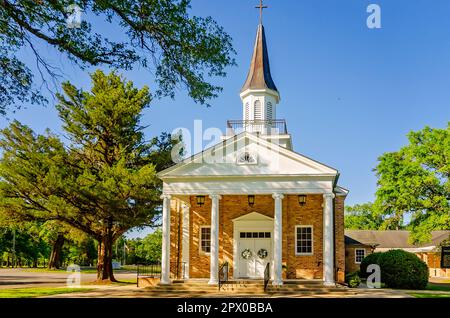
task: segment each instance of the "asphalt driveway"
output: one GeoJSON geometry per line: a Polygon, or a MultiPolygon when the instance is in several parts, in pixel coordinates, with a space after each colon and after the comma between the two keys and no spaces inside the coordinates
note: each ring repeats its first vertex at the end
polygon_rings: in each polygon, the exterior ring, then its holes
{"type": "MultiPolygon", "coordinates": [[[[32,271],[32,269],[0,269],[0,289],[13,288],[40,287],[62,287],[67,285],[67,279],[72,272],[58,272],[32,271]]],[[[121,272],[115,274],[116,280],[124,280],[128,281],[136,279],[136,273],[132,272],[121,272]]],[[[81,284],[96,281],[96,273],[83,273],[81,270],[81,284]]]]}

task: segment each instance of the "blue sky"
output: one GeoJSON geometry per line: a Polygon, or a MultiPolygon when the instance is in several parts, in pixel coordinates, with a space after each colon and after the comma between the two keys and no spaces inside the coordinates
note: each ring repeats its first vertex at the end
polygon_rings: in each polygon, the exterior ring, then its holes
{"type": "MultiPolygon", "coordinates": [[[[372,170],[376,165],[378,156],[388,151],[394,151],[407,143],[406,133],[428,126],[444,128],[450,118],[450,20],[448,16],[450,4],[449,0],[398,0],[394,1],[332,0],[265,0],[270,9],[265,10],[264,21],[273,77],[282,97],[277,112],[277,118],[286,118],[289,132],[293,135],[294,150],[338,169],[341,173],[340,184],[350,190],[347,204],[363,203],[372,200],[376,189],[376,179],[372,170]],[[367,29],[367,6],[371,3],[380,4],[382,11],[382,29],[367,29]]],[[[247,75],[258,21],[257,0],[193,0],[191,13],[200,16],[212,16],[233,38],[238,66],[229,68],[227,77],[213,80],[224,87],[223,93],[213,101],[210,108],[195,104],[183,91],[178,92],[175,100],[167,99],[155,100],[144,115],[144,124],[150,125],[146,133],[150,136],[179,127],[192,128],[194,119],[202,119],[204,127],[218,127],[224,130],[227,119],[241,119],[239,91],[247,75]]],[[[60,124],[52,103],[46,107],[32,106],[7,116],[11,119],[19,119],[40,133],[47,127],[60,132],[60,124]]],[[[62,67],[68,80],[79,86],[89,88],[89,71],[80,71],[62,55],[50,48],[41,46],[42,52],[51,60],[62,67]]],[[[154,88],[151,72],[140,67],[123,74],[138,86],[147,85],[154,88]]],[[[117,36],[116,27],[101,22],[97,30],[113,37],[117,36]]],[[[29,52],[22,51],[23,60],[35,64],[29,52]]],[[[5,127],[9,121],[2,117],[0,127],[5,127]]]]}

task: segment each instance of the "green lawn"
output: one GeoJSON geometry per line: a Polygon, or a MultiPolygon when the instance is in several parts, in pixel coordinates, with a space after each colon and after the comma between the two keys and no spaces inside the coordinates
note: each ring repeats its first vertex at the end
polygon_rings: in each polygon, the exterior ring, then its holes
{"type": "Polygon", "coordinates": [[[43,296],[49,296],[53,295],[70,293],[79,292],[85,292],[93,290],[92,288],[14,288],[10,289],[0,289],[0,298],[31,298],[43,296]]]}
{"type": "Polygon", "coordinates": [[[442,294],[424,293],[411,293],[408,295],[410,295],[416,298],[450,298],[450,294],[442,294]]]}
{"type": "Polygon", "coordinates": [[[438,291],[450,291],[450,284],[445,285],[441,284],[435,284],[429,283],[426,288],[427,290],[438,291]]]}

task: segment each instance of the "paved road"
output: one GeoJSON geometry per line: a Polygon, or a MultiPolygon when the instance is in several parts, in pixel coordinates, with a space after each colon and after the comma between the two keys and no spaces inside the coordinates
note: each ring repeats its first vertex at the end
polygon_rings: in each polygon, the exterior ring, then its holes
{"type": "MultiPolygon", "coordinates": [[[[72,273],[58,272],[33,272],[26,269],[0,269],[0,289],[11,288],[40,287],[66,286],[68,276],[72,273]]],[[[136,273],[130,272],[122,272],[115,275],[117,280],[126,280],[128,281],[136,278],[136,273]]],[[[81,272],[81,283],[93,282],[96,278],[96,274],[92,273],[85,273],[81,272]]]]}

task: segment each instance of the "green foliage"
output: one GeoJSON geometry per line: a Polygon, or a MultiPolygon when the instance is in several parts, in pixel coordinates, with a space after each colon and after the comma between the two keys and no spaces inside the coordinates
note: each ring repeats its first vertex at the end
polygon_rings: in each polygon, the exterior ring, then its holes
{"type": "Polygon", "coordinates": [[[367,267],[372,264],[376,264],[379,265],[379,259],[382,254],[381,252],[376,252],[368,255],[363,259],[360,265],[360,277],[367,278],[367,277],[370,273],[367,272],[367,267]]]}
{"type": "Polygon", "coordinates": [[[425,289],[428,283],[428,279],[429,273],[427,265],[414,254],[401,250],[391,250],[380,255],[378,259],[381,271],[381,281],[386,284],[386,286],[390,288],[411,289],[425,289]]]}
{"type": "Polygon", "coordinates": [[[190,0],[62,0],[46,1],[24,0],[1,0],[0,5],[0,94],[0,113],[4,114],[8,106],[13,105],[16,101],[41,103],[45,101],[40,92],[32,83],[36,80],[30,70],[30,66],[17,57],[17,52],[24,51],[36,59],[28,63],[36,63],[40,73],[40,81],[48,85],[61,75],[57,65],[53,65],[38,49],[41,42],[58,51],[81,68],[104,65],[113,68],[130,69],[137,65],[145,67],[155,75],[154,79],[158,86],[156,96],[173,96],[176,89],[180,86],[187,88],[189,95],[197,102],[206,103],[220,91],[221,87],[209,83],[204,77],[225,76],[225,67],[235,64],[231,37],[210,17],[203,18],[189,15],[190,0]],[[84,16],[97,16],[99,19],[82,19],[81,25],[75,29],[67,27],[68,10],[70,5],[77,5],[82,11],[84,16]],[[104,29],[98,33],[101,22],[120,27],[115,34],[105,34],[104,29]],[[116,38],[116,42],[109,40],[109,36],[116,38]]]}
{"type": "Polygon", "coordinates": [[[162,230],[158,228],[155,232],[148,235],[142,240],[141,244],[138,245],[136,249],[136,255],[139,259],[141,263],[153,264],[161,261],[162,245],[162,230]]]}
{"type": "Polygon", "coordinates": [[[361,280],[359,276],[359,272],[352,272],[354,273],[350,273],[345,276],[345,281],[351,289],[352,288],[356,288],[360,285],[361,281],[361,280]]]}
{"type": "Polygon", "coordinates": [[[376,230],[380,228],[383,223],[383,218],[375,211],[372,203],[368,202],[363,204],[357,204],[353,206],[345,206],[345,228],[353,230],[376,230]]]}
{"type": "Polygon", "coordinates": [[[435,129],[427,127],[420,131],[408,133],[409,144],[396,152],[383,154],[379,159],[379,163],[375,170],[378,177],[378,188],[376,194],[375,208],[385,219],[384,228],[394,229],[402,226],[405,214],[411,213],[411,221],[409,225],[411,232],[411,243],[431,241],[431,230],[448,230],[450,226],[450,183],[449,179],[450,171],[450,121],[445,129],[435,129]]]}
{"type": "Polygon", "coordinates": [[[81,91],[69,83],[63,85],[64,95],[58,95],[59,103],[57,107],[69,145],[65,145],[57,136],[48,131],[45,135],[37,135],[30,128],[15,121],[7,128],[1,131],[3,137],[0,141],[3,157],[0,163],[0,209],[14,217],[23,220],[39,220],[46,221],[55,220],[80,230],[101,243],[100,269],[104,260],[108,268],[106,276],[112,275],[111,263],[113,242],[130,228],[142,226],[153,226],[160,212],[161,181],[155,176],[158,169],[168,166],[171,162],[163,162],[161,158],[171,158],[165,153],[170,151],[174,143],[167,134],[146,143],[140,121],[142,111],[150,103],[150,96],[147,88],[137,89],[114,72],[108,75],[98,70],[92,76],[92,92],[81,91]],[[162,157],[155,156],[158,152],[162,157]]]}

